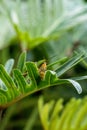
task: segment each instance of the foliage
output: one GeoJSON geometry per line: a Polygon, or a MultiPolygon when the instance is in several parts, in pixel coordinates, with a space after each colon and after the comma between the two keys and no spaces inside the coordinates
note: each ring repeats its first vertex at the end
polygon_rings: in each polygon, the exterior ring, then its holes
{"type": "Polygon", "coordinates": [[[78,99],[72,98],[65,106],[63,103],[63,99],[60,99],[57,101],[56,102],[53,100],[49,102],[44,104],[43,98],[41,97],[38,102],[38,106],[41,122],[43,126],[44,130],[72,130],[72,129],[75,130],[79,129],[80,130],[86,130],[87,128],[87,97],[86,97],[82,99],[78,99]]]}
{"type": "MultiPolygon", "coordinates": [[[[37,63],[26,61],[26,54],[25,52],[20,55],[19,60],[17,66],[17,68],[13,69],[12,73],[14,74],[11,76],[8,74],[12,72],[11,71],[13,66],[14,61],[11,59],[6,63],[5,68],[1,63],[0,68],[0,87],[1,85],[0,94],[0,106],[1,108],[6,107],[10,105],[15,102],[16,102],[22,98],[23,98],[28,95],[35,92],[48,87],[61,84],[70,83],[77,89],[78,93],[81,93],[81,86],[75,81],[71,79],[59,79],[59,75],[60,76],[66,71],[76,64],[81,60],[83,55],[78,55],[73,57],[68,61],[66,62],[61,66],[57,69],[57,73],[51,70],[47,69],[44,73],[43,77],[40,76],[40,71],[39,73],[38,65],[40,65],[44,60],[37,63]]],[[[52,66],[52,64],[48,66],[48,67],[52,66]]],[[[42,67],[42,69],[41,72],[43,69],[42,67]]]]}
{"type": "Polygon", "coordinates": [[[45,1],[37,0],[28,0],[24,1],[18,0],[14,1],[10,0],[1,0],[0,4],[1,16],[1,25],[6,26],[5,28],[6,28],[5,32],[3,32],[3,28],[0,29],[1,31],[1,41],[0,48],[4,48],[3,47],[8,45],[12,39],[14,39],[16,38],[19,42],[23,44],[22,47],[22,48],[26,48],[26,47],[30,49],[34,48],[41,43],[46,41],[60,37],[65,31],[69,30],[75,26],[87,20],[87,6],[85,5],[80,4],[74,12],[67,11],[67,9],[65,6],[64,8],[65,4],[63,1],[57,0],[51,1],[53,0],[43,0],[45,1]],[[11,31],[10,32],[10,33],[7,32],[11,31]],[[4,40],[6,39],[7,41],[4,40]],[[53,9],[52,7],[53,5],[53,9]]]}
{"type": "MultiPolygon", "coordinates": [[[[44,107],[38,112],[43,111],[48,112],[49,106],[53,108],[45,115],[40,114],[42,121],[46,116],[50,121],[50,126],[52,130],[58,125],[59,129],[67,130],[69,126],[73,129],[79,129],[84,130],[83,127],[86,128],[87,124],[86,117],[86,98],[82,99],[87,93],[87,45],[87,26],[86,22],[87,18],[87,3],[82,0],[72,0],[74,1],[66,0],[1,0],[0,3],[0,66],[0,119],[0,130],[12,130],[16,129],[23,130],[41,130],[41,124],[38,117],[37,102],[39,96],[43,94],[44,98],[47,100],[59,100],[56,102],[52,101],[51,103],[49,102],[46,106],[47,110],[45,109],[45,105],[41,106],[44,107]],[[56,109],[58,110],[61,109],[58,114],[56,114],[55,120],[50,120],[56,109]],[[27,58],[25,52],[19,55],[23,50],[27,50],[27,58]],[[81,99],[72,98],[67,104],[67,101],[72,97],[77,97],[81,99]],[[65,101],[63,105],[62,99],[65,101]],[[72,122],[71,126],[68,122],[72,122]],[[74,88],[79,92],[77,93],[74,88]],[[59,104],[59,107],[55,107],[59,104]],[[6,108],[4,110],[1,108],[6,108]],[[53,86],[52,88],[49,86],[53,86]]],[[[42,124],[46,130],[48,127],[48,122],[45,120],[46,125],[42,124]]],[[[41,98],[39,102],[43,102],[41,98]]]]}

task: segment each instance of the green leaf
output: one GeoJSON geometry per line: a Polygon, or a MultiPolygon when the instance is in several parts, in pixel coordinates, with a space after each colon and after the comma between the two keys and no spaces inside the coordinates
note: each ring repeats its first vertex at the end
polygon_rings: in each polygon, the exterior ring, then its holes
{"type": "MultiPolygon", "coordinates": [[[[66,4],[65,6],[65,1],[55,0],[54,1],[50,0],[49,1],[45,0],[43,2],[40,0],[36,0],[34,1],[30,0],[26,0],[26,2],[22,1],[18,1],[6,0],[0,2],[0,7],[1,13],[0,18],[0,22],[2,26],[0,28],[1,31],[0,48],[2,48],[11,44],[10,41],[14,39],[16,36],[16,38],[19,42],[20,39],[21,44],[26,47],[26,46],[30,49],[31,49],[48,40],[53,39],[56,37],[58,38],[66,31],[74,27],[75,26],[80,24],[87,20],[87,6],[80,4],[80,6],[78,6],[78,4],[76,9],[74,5],[73,7],[74,8],[68,11],[66,4]],[[3,27],[3,25],[5,29],[5,33],[3,27]]],[[[73,4],[68,3],[71,5],[73,4]]]]}
{"type": "Polygon", "coordinates": [[[68,81],[73,85],[79,94],[81,94],[82,93],[82,89],[80,84],[77,82],[71,79],[65,79],[68,81]]]}
{"type": "Polygon", "coordinates": [[[51,110],[54,103],[54,101],[52,101],[44,105],[43,102],[43,98],[41,97],[38,102],[38,105],[40,114],[41,118],[40,116],[44,129],[47,130],[48,130],[49,126],[49,116],[50,110],[51,110]],[[41,113],[43,113],[44,116],[43,117],[41,113]]]}
{"type": "Polygon", "coordinates": [[[49,129],[52,130],[58,125],[58,122],[59,118],[58,113],[59,113],[63,110],[63,106],[62,102],[63,104],[63,99],[59,99],[56,103],[54,107],[53,108],[52,113],[49,120],[50,120],[49,129]]]}
{"type": "Polygon", "coordinates": [[[72,79],[77,81],[82,80],[83,80],[87,79],[87,76],[82,76],[78,77],[72,77],[72,79]]]}
{"type": "Polygon", "coordinates": [[[6,62],[5,67],[6,71],[10,74],[12,70],[14,63],[14,59],[10,59],[6,62]]]}
{"type": "Polygon", "coordinates": [[[69,58],[66,57],[62,58],[59,60],[59,59],[55,61],[57,62],[54,62],[48,65],[47,66],[48,69],[54,66],[55,65],[62,64],[60,63],[65,63],[68,59],[69,58]]]}
{"type": "Polygon", "coordinates": [[[65,73],[65,72],[80,62],[81,62],[81,61],[84,57],[84,55],[82,54],[74,56],[71,58],[69,58],[71,59],[66,62],[61,66],[57,69],[56,68],[56,72],[58,76],[58,77],[65,73]],[[82,59],[82,57],[83,57],[83,58],[82,59]]]}
{"type": "Polygon", "coordinates": [[[7,70],[5,70],[3,65],[0,65],[0,78],[6,86],[7,91],[8,95],[8,100],[10,98],[11,101],[15,96],[19,94],[18,92],[17,94],[17,89],[14,83],[12,78],[10,76],[6,71],[7,70]]]}
{"type": "Polygon", "coordinates": [[[27,62],[26,65],[28,73],[29,76],[32,82],[33,86],[31,86],[35,88],[36,87],[37,89],[37,82],[39,74],[38,69],[35,63],[31,62],[27,62]]]}
{"type": "Polygon", "coordinates": [[[26,59],[26,52],[24,52],[22,53],[21,54],[18,61],[17,68],[21,70],[22,72],[23,70],[26,59]]]}
{"type": "Polygon", "coordinates": [[[0,77],[5,84],[8,88],[14,88],[15,86],[13,81],[9,74],[6,72],[3,65],[0,65],[0,77]]]}
{"type": "MultiPolygon", "coordinates": [[[[13,71],[12,69],[13,75],[10,76],[8,72],[10,72],[10,70],[6,71],[5,67],[2,65],[0,65],[0,78],[5,86],[6,88],[4,89],[0,88],[1,98],[0,102],[0,106],[5,107],[6,107],[15,102],[25,97],[30,94],[43,89],[52,86],[57,85],[68,84],[72,84],[75,88],[79,94],[83,91],[82,90],[80,84],[75,81],[76,80],[68,79],[59,79],[55,71],[50,70],[46,70],[44,73],[43,78],[40,77],[40,74],[39,69],[37,65],[40,65],[34,62],[27,62],[24,60],[26,58],[22,58],[24,59],[22,60],[19,61],[22,62],[22,63],[19,68],[20,69],[16,68],[13,71]],[[26,68],[26,73],[22,72],[23,69],[21,68],[26,68]]],[[[62,74],[63,73],[70,68],[70,64],[71,66],[71,67],[76,64],[76,63],[80,61],[80,58],[84,55],[79,55],[74,57],[66,63],[64,63],[65,69],[65,71],[63,68],[62,74]],[[71,65],[70,63],[71,61],[71,65]],[[75,59],[76,58],[78,59],[75,59]]],[[[23,52],[21,56],[25,57],[23,52]]],[[[44,61],[39,62],[40,63],[44,61]]],[[[11,62],[13,63],[12,60],[11,62]]]]}
{"type": "Polygon", "coordinates": [[[55,72],[53,71],[48,70],[45,75],[44,80],[40,82],[39,87],[40,88],[44,88],[42,87],[49,86],[47,87],[61,84],[72,84],[80,95],[82,93],[82,89],[80,84],[74,80],[70,79],[58,79],[58,78],[55,72]]]}
{"type": "Polygon", "coordinates": [[[25,87],[26,89],[27,84],[21,72],[19,71],[21,70],[15,69],[14,68],[14,72],[12,73],[14,73],[14,77],[17,84],[17,86],[21,93],[22,95],[25,91],[25,87]]]}
{"type": "Polygon", "coordinates": [[[46,116],[46,117],[45,119],[45,114],[42,113],[45,111],[45,107],[47,104],[47,110],[50,110],[50,103],[53,101],[49,101],[49,102],[45,104],[42,102],[44,102],[42,97],[41,97],[38,102],[38,108],[41,121],[42,124],[44,129],[49,130],[70,130],[74,129],[72,130],[80,129],[78,130],[83,130],[87,129],[87,97],[86,97],[82,99],[77,99],[73,98],[69,101],[66,104],[66,105],[63,104],[62,99],[59,99],[56,103],[51,105],[52,109],[50,113],[50,111],[47,111],[46,116]],[[48,119],[50,120],[47,120],[48,119]]]}
{"type": "Polygon", "coordinates": [[[59,30],[67,30],[76,25],[77,24],[81,23],[82,22],[87,19],[87,15],[85,18],[84,15],[85,17],[84,12],[86,12],[87,11],[87,7],[83,8],[79,8],[81,9],[74,11],[72,14],[72,12],[68,14],[66,14],[62,16],[58,19],[57,18],[53,24],[52,24],[50,28],[46,28],[48,29],[41,35],[44,37],[48,36],[53,33],[54,33],[59,30]],[[83,19],[80,18],[83,17],[83,19]]]}
{"type": "MultiPolygon", "coordinates": [[[[8,73],[9,75],[11,73],[14,63],[14,59],[11,59],[7,61],[5,65],[5,69],[8,73]]],[[[2,89],[6,89],[6,87],[4,83],[3,84],[2,80],[0,80],[0,86],[2,89]]]]}

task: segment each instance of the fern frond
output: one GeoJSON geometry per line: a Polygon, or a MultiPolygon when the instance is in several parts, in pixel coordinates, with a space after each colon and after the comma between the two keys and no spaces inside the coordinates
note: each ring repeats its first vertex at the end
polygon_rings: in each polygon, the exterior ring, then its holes
{"type": "MultiPolygon", "coordinates": [[[[18,68],[12,69],[13,63],[13,60],[9,60],[4,67],[1,63],[0,66],[0,87],[0,107],[6,107],[19,100],[30,94],[45,88],[52,86],[61,84],[65,84],[69,83],[73,85],[80,94],[82,91],[80,84],[75,81],[76,80],[68,79],[59,79],[59,78],[55,72],[51,70],[46,70],[44,73],[44,75],[42,79],[40,76],[40,71],[39,73],[38,63],[36,63],[28,61],[26,63],[26,54],[25,52],[20,55],[17,67],[18,68]],[[12,70],[12,75],[9,74],[11,71],[12,70]],[[6,86],[4,87],[3,88],[3,83],[6,86]],[[9,68],[9,70],[7,69],[6,71],[6,68],[9,68]],[[10,68],[7,66],[10,65],[10,68]]],[[[69,64],[67,64],[66,69],[67,70],[68,70],[67,68],[68,66],[70,70],[69,64]]],[[[71,64],[76,64],[76,60],[71,64]]],[[[76,58],[80,61],[81,57],[76,58]]],[[[65,64],[64,65],[65,67],[65,64]]]]}
{"type": "Polygon", "coordinates": [[[63,99],[59,99],[55,104],[55,101],[52,105],[52,101],[48,102],[49,103],[44,104],[43,98],[41,97],[38,102],[38,107],[41,121],[44,128],[44,130],[78,130],[76,129],[81,130],[86,130],[87,128],[87,97],[86,97],[83,99],[78,99],[72,98],[64,107],[63,103],[63,99]]]}

